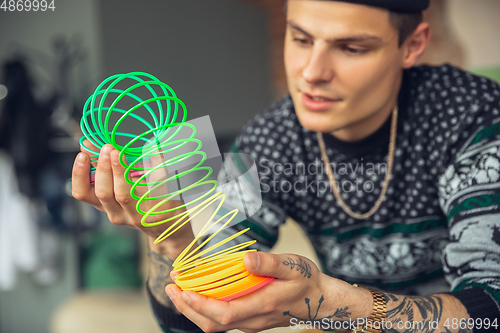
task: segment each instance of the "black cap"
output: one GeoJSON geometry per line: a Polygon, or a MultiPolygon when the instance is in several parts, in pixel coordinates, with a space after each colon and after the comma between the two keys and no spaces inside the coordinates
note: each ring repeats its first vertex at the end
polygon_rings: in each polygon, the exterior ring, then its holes
{"type": "Polygon", "coordinates": [[[341,1],[371,6],[379,7],[387,9],[394,12],[405,13],[415,13],[420,12],[428,8],[430,0],[334,0],[337,1],[341,1]]]}

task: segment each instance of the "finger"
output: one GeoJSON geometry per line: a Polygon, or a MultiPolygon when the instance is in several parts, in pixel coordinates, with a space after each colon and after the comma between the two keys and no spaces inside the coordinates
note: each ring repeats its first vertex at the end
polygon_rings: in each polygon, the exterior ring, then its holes
{"type": "Polygon", "coordinates": [[[140,219],[139,215],[136,209],[136,201],[132,197],[130,193],[132,185],[128,183],[125,179],[125,173],[126,169],[122,166],[119,160],[120,151],[116,150],[112,150],[110,153],[110,157],[111,161],[113,177],[114,192],[115,198],[118,203],[129,216],[137,217],[132,220],[140,219]]]}
{"type": "Polygon", "coordinates": [[[279,279],[290,280],[300,276],[310,277],[315,266],[309,259],[300,256],[283,254],[279,255],[263,252],[250,252],[245,254],[244,261],[245,266],[248,271],[256,275],[274,277],[279,279]]]}
{"type": "Polygon", "coordinates": [[[170,273],[171,280],[172,279],[175,283],[176,278],[180,273],[180,272],[173,270],[170,273]]]}
{"type": "Polygon", "coordinates": [[[121,221],[123,210],[116,200],[114,193],[114,186],[112,170],[110,158],[110,153],[112,150],[112,145],[105,145],[101,150],[95,176],[95,193],[108,215],[108,217],[112,223],[123,224],[123,221],[121,221]]]}
{"type": "MultiPolygon", "coordinates": [[[[189,314],[192,309],[197,314],[214,322],[223,325],[224,329],[239,328],[253,328],[260,323],[255,319],[267,314],[272,306],[271,302],[263,298],[263,294],[267,298],[270,292],[263,290],[269,286],[265,286],[260,294],[256,292],[227,302],[204,296],[192,291],[183,291],[178,294],[183,302],[189,306],[189,314]]],[[[192,316],[197,318],[193,313],[192,316]]],[[[177,289],[181,290],[176,286],[177,289]]],[[[182,303],[180,306],[183,307],[182,303]]]]}
{"type": "Polygon", "coordinates": [[[84,139],[80,148],[81,151],[90,157],[91,163],[95,168],[97,164],[95,161],[99,154],[93,153],[99,151],[99,148],[98,148],[94,145],[87,139],[84,139]]]}
{"type": "Polygon", "coordinates": [[[96,196],[95,197],[94,189],[90,182],[90,173],[89,175],[90,168],[89,157],[84,153],[79,153],[76,158],[74,164],[72,172],[72,194],[75,199],[88,203],[100,210],[104,210],[100,202],[96,196]]]}
{"type": "MultiPolygon", "coordinates": [[[[165,290],[167,294],[170,298],[172,302],[181,313],[198,326],[205,332],[213,332],[224,331],[228,329],[228,328],[217,322],[198,313],[188,304],[183,296],[184,292],[181,291],[179,287],[174,284],[170,284],[166,286],[165,290]]],[[[187,299],[188,302],[192,303],[191,299],[187,299]]],[[[204,297],[195,293],[193,293],[201,297],[204,297]]],[[[225,303],[227,302],[217,301],[221,303],[225,303]]]]}

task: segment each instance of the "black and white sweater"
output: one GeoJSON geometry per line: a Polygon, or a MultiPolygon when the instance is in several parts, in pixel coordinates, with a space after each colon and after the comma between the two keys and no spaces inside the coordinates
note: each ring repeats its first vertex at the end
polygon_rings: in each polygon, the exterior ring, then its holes
{"type": "MultiPolygon", "coordinates": [[[[447,65],[438,67],[421,66],[406,70],[398,100],[399,114],[394,166],[385,198],[375,214],[364,220],[357,220],[345,214],[334,197],[322,162],[316,134],[303,128],[297,119],[291,98],[287,97],[249,122],[233,146],[233,151],[252,155],[258,167],[263,198],[263,205],[256,214],[226,231],[222,237],[247,227],[252,228],[238,242],[256,238],[259,250],[269,250],[278,239],[278,226],[289,216],[299,223],[311,241],[322,264],[323,272],[351,283],[360,283],[391,292],[422,295],[448,291],[462,301],[472,318],[500,318],[500,87],[494,82],[447,65]]],[[[369,137],[356,142],[343,142],[330,135],[324,135],[328,155],[344,201],[355,212],[364,213],[374,205],[384,184],[386,170],[391,116],[385,124],[369,137]]],[[[158,319],[166,327],[186,329],[181,319],[169,314],[152,299],[158,319]]]]}

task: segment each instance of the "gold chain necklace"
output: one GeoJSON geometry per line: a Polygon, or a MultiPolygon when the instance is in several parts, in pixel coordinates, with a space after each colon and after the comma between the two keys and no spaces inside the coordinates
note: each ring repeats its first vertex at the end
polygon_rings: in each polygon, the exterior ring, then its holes
{"type": "Polygon", "coordinates": [[[398,108],[396,105],[392,113],[392,118],[390,138],[388,156],[388,160],[386,173],[384,181],[384,185],[378,199],[377,200],[372,208],[367,213],[360,214],[353,212],[346,204],[342,198],[336,183],[333,172],[331,168],[329,159],[327,155],[323,136],[321,132],[317,132],[317,138],[320,149],[326,172],[328,176],[334,194],[341,208],[350,216],[357,219],[364,219],[373,215],[379,208],[385,196],[391,176],[394,159],[395,145],[396,141],[397,125],[398,108]]]}

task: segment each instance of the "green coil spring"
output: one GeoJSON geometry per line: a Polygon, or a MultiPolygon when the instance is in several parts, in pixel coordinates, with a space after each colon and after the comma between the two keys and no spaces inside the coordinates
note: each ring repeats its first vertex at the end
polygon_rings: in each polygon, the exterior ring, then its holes
{"type": "MultiPolygon", "coordinates": [[[[140,72],[132,72],[127,74],[119,74],[109,77],[103,81],[85,103],[81,120],[81,128],[83,135],[80,141],[80,145],[91,154],[91,162],[97,162],[100,149],[106,144],[110,144],[116,149],[120,151],[120,163],[126,168],[125,179],[132,187],[130,193],[131,197],[137,200],[137,211],[143,216],[141,222],[143,226],[148,227],[159,225],[180,217],[178,214],[166,220],[149,223],[145,221],[149,215],[158,215],[178,211],[206,197],[216,190],[218,185],[216,180],[206,180],[213,172],[211,168],[203,165],[207,157],[205,152],[201,151],[202,142],[196,138],[196,128],[191,124],[186,122],[187,114],[185,105],[176,95],[172,88],[159,80],[151,74],[140,72]],[[201,155],[199,162],[192,168],[159,181],[153,182],[148,181],[150,175],[158,169],[165,168],[188,159],[195,155],[201,155]],[[196,171],[205,171],[205,175],[189,186],[172,192],[157,196],[151,195],[156,189],[165,184],[196,171]],[[160,207],[169,200],[189,190],[201,185],[211,185],[210,189],[196,199],[176,207],[163,210],[160,207]],[[149,159],[153,156],[162,155],[176,150],[190,142],[198,145],[194,150],[178,155],[153,166],[145,166],[144,161],[149,159]],[[139,134],[134,134],[119,130],[123,122],[127,117],[131,118],[145,126],[147,130],[139,134]],[[131,98],[136,104],[128,109],[120,107],[120,102],[126,97],[131,98]],[[138,96],[133,90],[145,88],[151,96],[145,99],[138,96]],[[132,80],[136,83],[125,89],[120,89],[116,87],[124,80],[132,80]],[[143,202],[152,200],[158,201],[153,207],[146,211],[141,208],[143,202]],[[179,134],[182,128],[191,128],[191,136],[179,138],[179,134]],[[137,187],[145,187],[149,189],[140,197],[135,194],[137,187]],[[85,146],[85,138],[96,148],[85,146]],[[133,181],[132,176],[140,175],[139,180],[133,181]],[[147,119],[139,112],[145,113],[152,119],[147,119]],[[113,116],[118,116],[116,121],[111,121],[113,116]]],[[[161,234],[155,242],[160,242],[176,230],[161,234]]]]}

